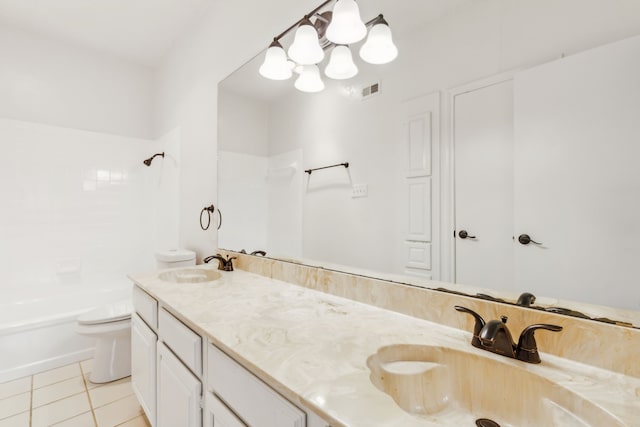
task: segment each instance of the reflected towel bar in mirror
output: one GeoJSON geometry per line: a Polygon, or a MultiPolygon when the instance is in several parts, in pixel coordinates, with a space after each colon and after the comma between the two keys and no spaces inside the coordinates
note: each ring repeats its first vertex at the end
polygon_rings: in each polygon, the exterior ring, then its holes
{"type": "Polygon", "coordinates": [[[346,168],[350,167],[349,166],[349,162],[346,162],[337,164],[334,165],[305,170],[305,174],[306,173],[310,175],[314,171],[325,169],[338,167],[342,166],[346,168]]]}

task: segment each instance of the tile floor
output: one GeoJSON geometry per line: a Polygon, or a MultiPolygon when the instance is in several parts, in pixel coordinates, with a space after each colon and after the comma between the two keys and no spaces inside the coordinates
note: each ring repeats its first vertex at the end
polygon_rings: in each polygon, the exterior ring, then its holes
{"type": "Polygon", "coordinates": [[[92,365],[92,360],[87,360],[31,376],[0,384],[0,427],[125,427],[149,427],[131,387],[130,377],[107,384],[93,384],[88,380],[92,365]]]}

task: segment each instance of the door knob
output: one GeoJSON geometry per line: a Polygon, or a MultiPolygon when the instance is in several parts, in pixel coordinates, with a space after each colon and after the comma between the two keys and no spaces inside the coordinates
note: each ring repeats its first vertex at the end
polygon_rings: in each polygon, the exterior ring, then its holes
{"type": "Polygon", "coordinates": [[[519,243],[520,243],[523,245],[528,245],[529,243],[533,243],[537,245],[541,245],[542,243],[532,240],[530,236],[527,234],[521,234],[518,238],[519,243]]]}
{"type": "Polygon", "coordinates": [[[468,239],[466,238],[474,239],[477,237],[469,235],[467,231],[465,230],[460,230],[458,234],[458,236],[462,239],[468,239]]]}

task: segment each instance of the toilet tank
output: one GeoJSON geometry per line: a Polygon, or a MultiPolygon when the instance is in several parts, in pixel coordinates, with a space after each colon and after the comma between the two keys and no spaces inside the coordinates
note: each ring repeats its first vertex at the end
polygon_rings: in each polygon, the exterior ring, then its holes
{"type": "Polygon", "coordinates": [[[196,264],[196,254],[192,251],[184,249],[170,249],[172,250],[158,251],[155,255],[158,269],[164,269],[181,267],[192,266],[196,264]]]}

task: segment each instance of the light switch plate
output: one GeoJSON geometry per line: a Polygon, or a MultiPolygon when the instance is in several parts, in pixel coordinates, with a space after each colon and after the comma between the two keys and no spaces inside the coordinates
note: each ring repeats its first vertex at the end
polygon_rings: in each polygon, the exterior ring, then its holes
{"type": "Polygon", "coordinates": [[[357,198],[368,197],[368,185],[366,184],[354,184],[352,188],[352,198],[357,198]]]}

